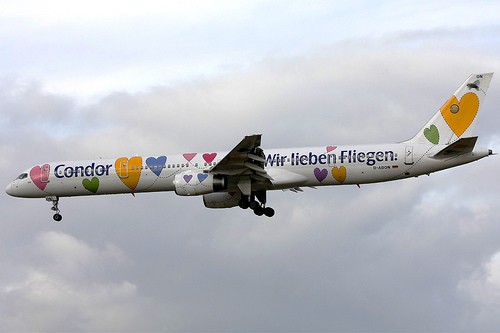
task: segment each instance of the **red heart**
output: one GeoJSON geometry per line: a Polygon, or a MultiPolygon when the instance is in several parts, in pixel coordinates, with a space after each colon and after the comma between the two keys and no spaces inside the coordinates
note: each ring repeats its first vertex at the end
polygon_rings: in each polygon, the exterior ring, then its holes
{"type": "Polygon", "coordinates": [[[218,153],[214,153],[208,154],[210,153],[206,153],[204,154],[203,155],[203,159],[208,163],[210,163],[216,158],[217,154],[218,153]]]}

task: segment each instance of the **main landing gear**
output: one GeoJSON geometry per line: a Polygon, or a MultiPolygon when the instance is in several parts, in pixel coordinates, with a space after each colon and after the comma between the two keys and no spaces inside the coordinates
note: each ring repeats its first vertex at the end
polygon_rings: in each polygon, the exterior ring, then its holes
{"type": "Polygon", "coordinates": [[[243,209],[248,209],[248,208],[252,209],[257,216],[261,216],[264,215],[268,217],[274,216],[275,212],[273,208],[265,206],[266,200],[266,191],[258,191],[253,193],[249,196],[242,195],[242,197],[238,203],[239,207],[243,209]]]}
{"type": "Polygon", "coordinates": [[[50,197],[46,197],[46,201],[51,202],[52,202],[53,207],[52,205],[51,210],[55,212],[54,216],[53,214],[53,218],[56,222],[60,222],[62,220],[62,216],[58,207],[59,199],[59,197],[55,196],[48,196],[50,197]]]}

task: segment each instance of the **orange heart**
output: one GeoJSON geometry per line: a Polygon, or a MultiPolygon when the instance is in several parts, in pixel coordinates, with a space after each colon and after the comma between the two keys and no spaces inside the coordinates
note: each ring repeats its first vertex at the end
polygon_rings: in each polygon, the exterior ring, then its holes
{"type": "Polygon", "coordinates": [[[338,182],[342,184],[345,181],[347,172],[345,167],[343,166],[339,167],[341,168],[334,167],[332,168],[332,172],[333,178],[337,180],[338,182]]]}
{"type": "Polygon", "coordinates": [[[476,117],[479,107],[479,100],[476,94],[472,92],[469,92],[462,96],[460,103],[454,95],[445,103],[441,109],[441,113],[446,122],[457,137],[460,137],[468,128],[476,117]]]}
{"type": "Polygon", "coordinates": [[[141,173],[142,165],[142,157],[137,156],[129,159],[127,157],[123,157],[116,160],[115,165],[115,169],[118,176],[123,183],[133,191],[136,187],[139,181],[141,173]]]}

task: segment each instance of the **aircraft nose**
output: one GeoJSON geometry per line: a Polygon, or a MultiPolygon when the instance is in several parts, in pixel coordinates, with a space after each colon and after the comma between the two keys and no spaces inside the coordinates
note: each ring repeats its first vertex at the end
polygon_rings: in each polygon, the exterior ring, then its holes
{"type": "Polygon", "coordinates": [[[7,194],[13,196],[14,194],[13,195],[12,183],[11,183],[6,187],[5,191],[7,194]]]}

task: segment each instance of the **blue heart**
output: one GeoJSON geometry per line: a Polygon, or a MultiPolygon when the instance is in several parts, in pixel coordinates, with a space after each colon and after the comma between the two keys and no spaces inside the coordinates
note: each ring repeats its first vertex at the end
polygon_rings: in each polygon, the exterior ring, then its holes
{"type": "Polygon", "coordinates": [[[205,179],[207,179],[208,175],[209,174],[199,173],[197,176],[198,179],[201,184],[205,179]]]}
{"type": "Polygon", "coordinates": [[[159,156],[158,158],[152,157],[150,157],[146,159],[146,163],[148,167],[153,173],[159,177],[162,171],[165,167],[166,162],[168,157],[164,156],[159,156]]]}

